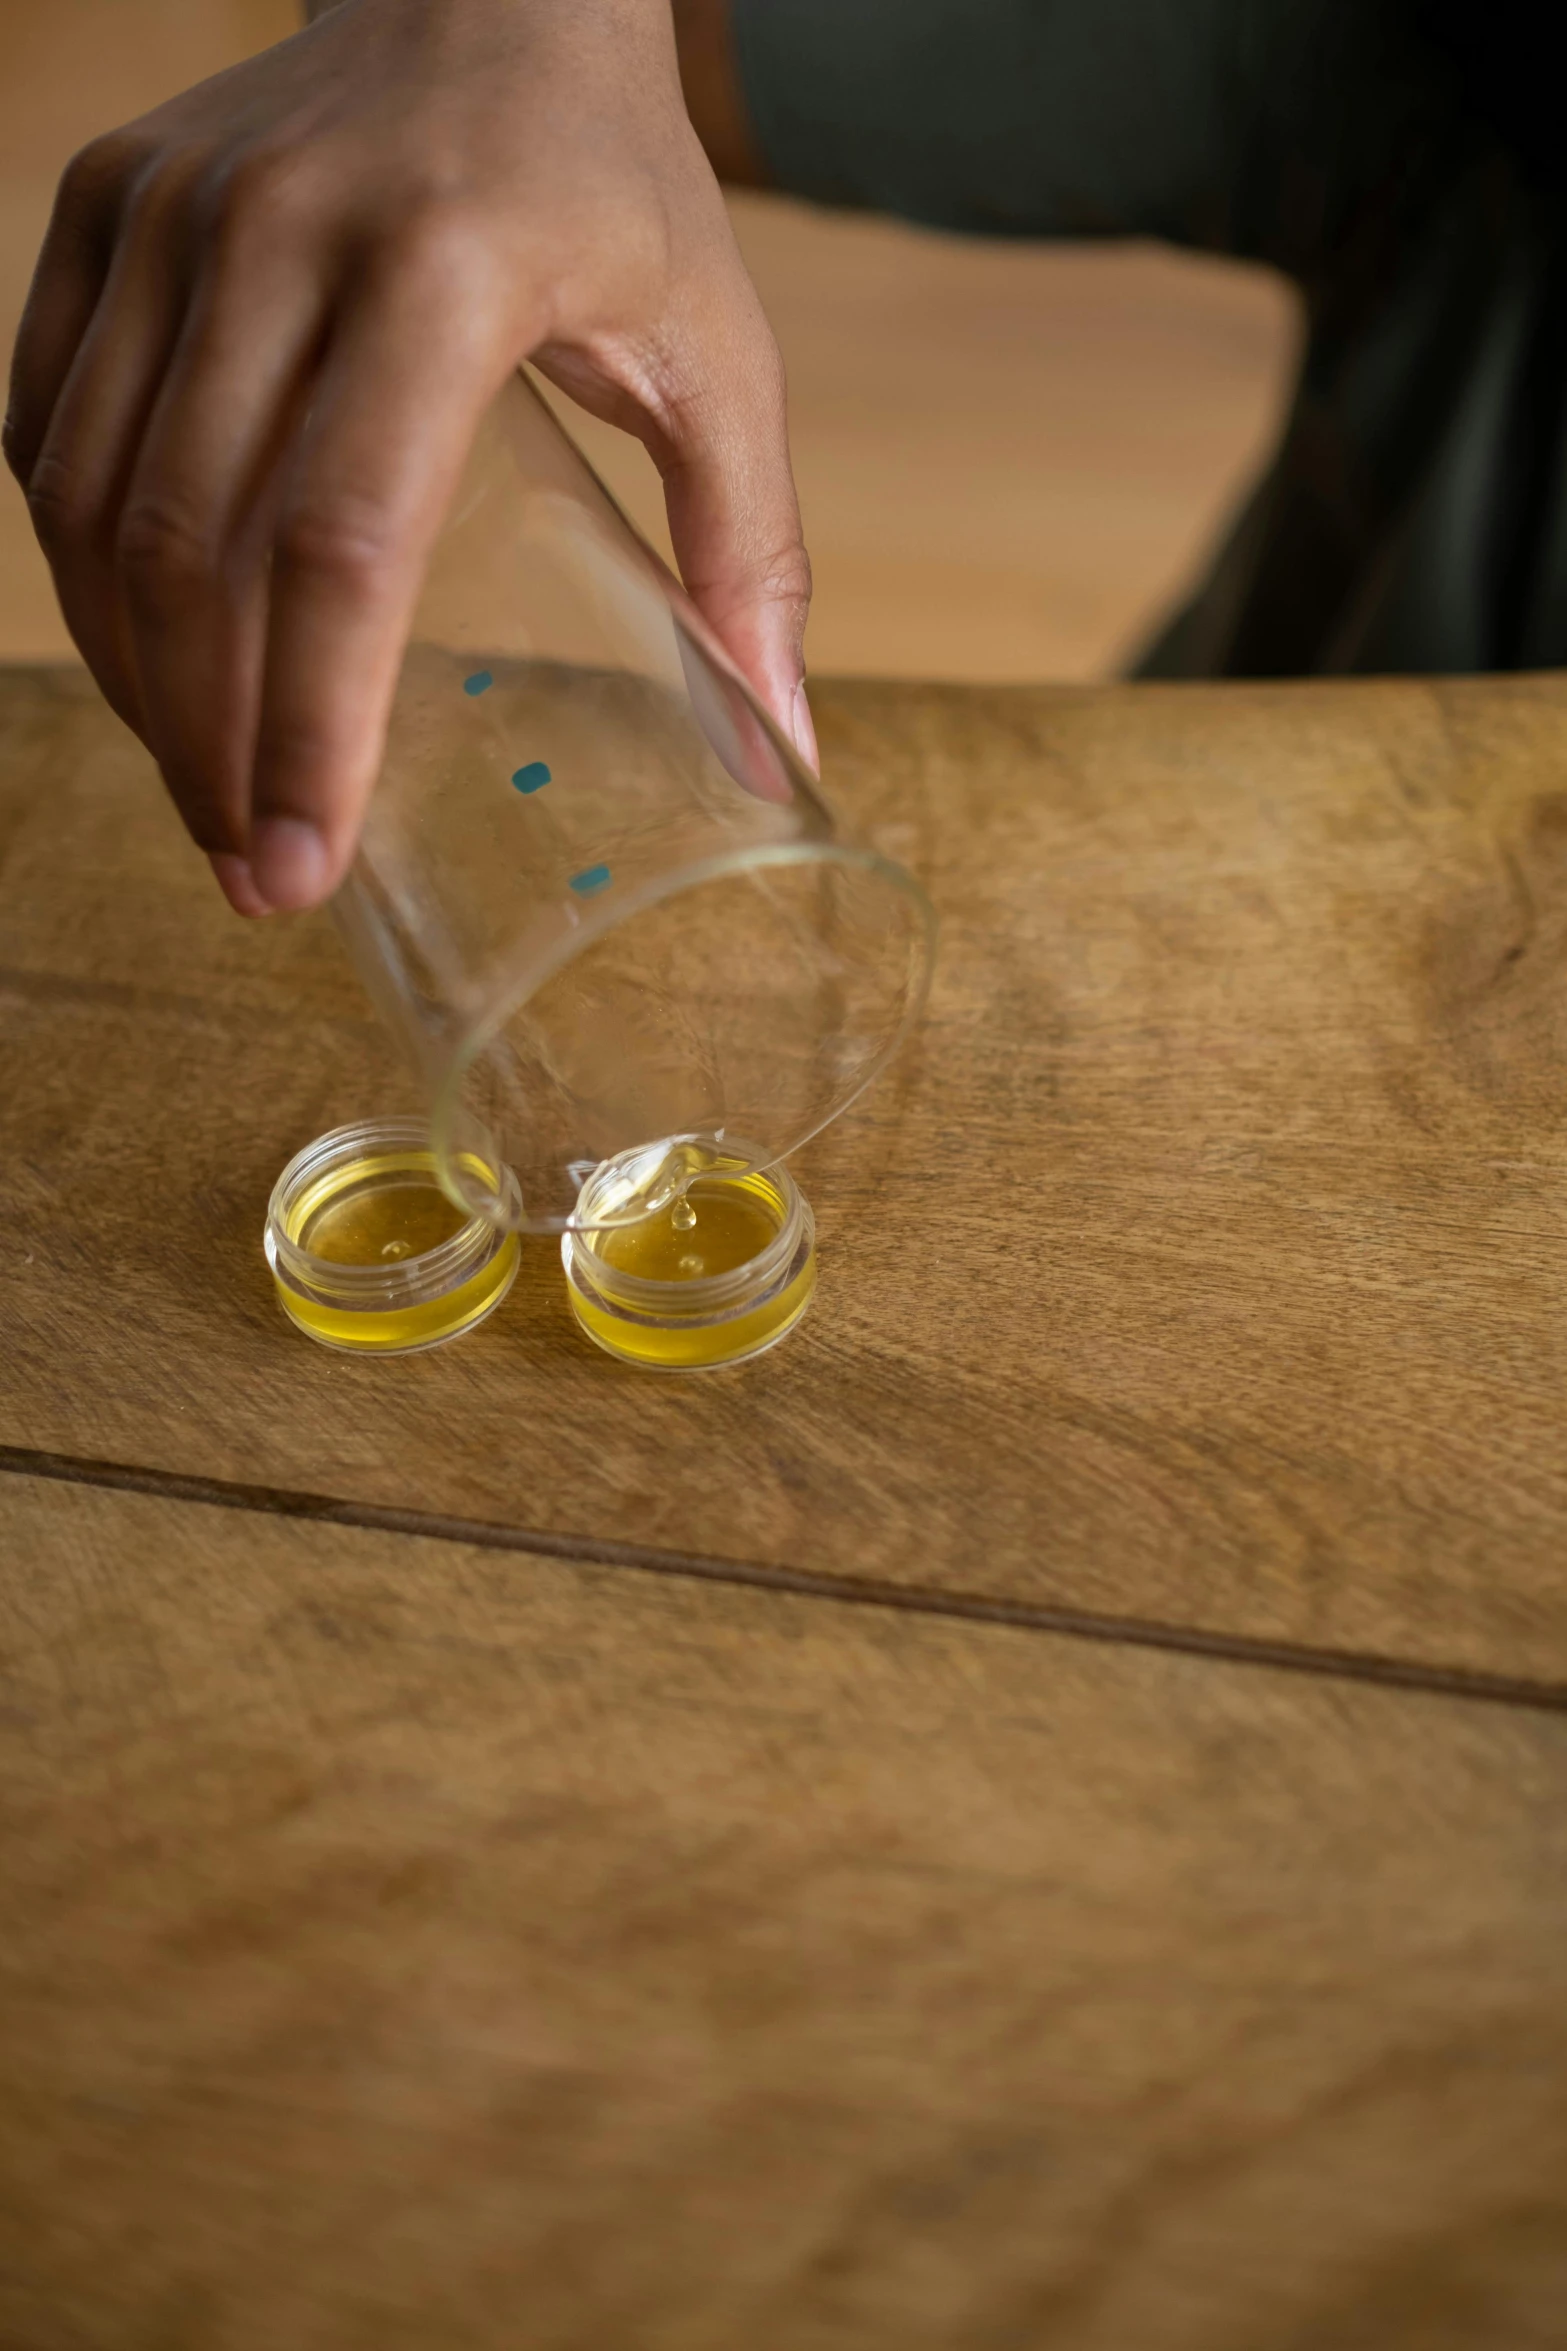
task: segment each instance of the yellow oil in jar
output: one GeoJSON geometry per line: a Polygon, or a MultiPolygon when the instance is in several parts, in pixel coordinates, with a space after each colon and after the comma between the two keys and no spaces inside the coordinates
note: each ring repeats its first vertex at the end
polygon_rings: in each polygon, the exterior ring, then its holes
{"type": "Polygon", "coordinates": [[[304,1219],[296,1238],[314,1256],[335,1264],[361,1266],[401,1263],[425,1255],[454,1238],[468,1219],[441,1191],[431,1171],[413,1166],[390,1165],[382,1158],[343,1170],[343,1179],[304,1219]]]}
{"type": "Polygon", "coordinates": [[[678,1200],[635,1225],[604,1231],[595,1236],[595,1253],[608,1264],[646,1280],[674,1282],[698,1280],[733,1272],[755,1260],[777,1236],[781,1222],[769,1201],[741,1180],[699,1182],[678,1200]]]}
{"type": "MultiPolygon", "coordinates": [[[[299,1327],[326,1344],[358,1351],[401,1352],[432,1346],[480,1321],[500,1300],[516,1275],[519,1247],[515,1234],[503,1235],[451,1202],[438,1185],[433,1154],[421,1146],[367,1144],[337,1153],[325,1150],[291,1187],[286,1174],[272,1212],[267,1250],[282,1305],[299,1327]]],[[[481,1183],[489,1173],[475,1163],[481,1183]]]]}
{"type": "Polygon", "coordinates": [[[566,1254],[572,1308],[584,1331],[608,1352],[647,1367],[673,1370],[714,1368],[758,1354],[784,1336],[803,1315],[816,1285],[814,1234],[809,1212],[774,1170],[698,1178],[679,1198],[633,1224],[571,1235],[566,1254]],[[779,1255],[792,1205],[795,1229],[790,1246],[779,1255]]]}

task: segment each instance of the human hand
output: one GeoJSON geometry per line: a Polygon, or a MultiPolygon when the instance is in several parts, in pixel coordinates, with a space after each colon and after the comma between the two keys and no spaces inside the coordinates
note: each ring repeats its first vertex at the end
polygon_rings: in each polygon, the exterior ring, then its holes
{"type": "Polygon", "coordinates": [[[379,763],[387,711],[425,560],[484,408],[524,355],[590,410],[638,434],[662,471],[675,550],[689,590],[779,723],[815,764],[800,652],[810,585],[788,455],[781,363],[682,102],[666,0],[341,0],[306,31],[90,145],[66,170],[16,345],[4,453],[24,486],[70,630],[112,706],[143,737],[232,905],[249,914],[317,904],[346,871],[379,763]]]}

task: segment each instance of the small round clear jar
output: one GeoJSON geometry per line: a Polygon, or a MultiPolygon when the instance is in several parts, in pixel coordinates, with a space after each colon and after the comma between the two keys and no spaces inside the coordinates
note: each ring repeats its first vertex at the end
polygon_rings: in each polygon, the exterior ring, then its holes
{"type": "Polygon", "coordinates": [[[667,1371],[711,1370],[747,1361],[777,1344],[803,1317],[816,1284],[814,1216],[783,1166],[757,1169],[743,1145],[705,1147],[699,1167],[676,1195],[640,1222],[623,1222],[626,1201],[642,1186],[647,1152],[628,1152],[604,1163],[584,1182],[574,1228],[562,1236],[562,1258],[571,1308],[584,1333],[610,1355],[639,1367],[667,1371]],[[623,1220],[595,1226],[594,1212],[623,1220]]]}
{"type": "MultiPolygon", "coordinates": [[[[334,1130],[301,1150],[278,1177],[268,1207],[263,1247],[283,1308],[298,1327],[321,1344],[351,1352],[405,1353],[435,1346],[476,1326],[500,1304],[516,1277],[521,1249],[516,1233],[452,1200],[442,1186],[425,1125],[417,1120],[383,1118],[334,1130]]],[[[504,1180],[478,1150],[464,1154],[464,1175],[470,1186],[489,1191],[501,1216],[505,1207],[504,1180]]]]}

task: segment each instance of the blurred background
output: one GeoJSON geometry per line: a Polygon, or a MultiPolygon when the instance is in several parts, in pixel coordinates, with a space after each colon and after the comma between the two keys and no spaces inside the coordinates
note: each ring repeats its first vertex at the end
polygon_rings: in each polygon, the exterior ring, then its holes
{"type": "MultiPolygon", "coordinates": [[[[1027,247],[960,241],[754,196],[734,200],[736,229],[789,366],[796,465],[818,590],[807,653],[814,671],[977,680],[1092,679],[1118,670],[1193,573],[1276,436],[1298,337],[1294,297],[1269,274],[1134,246],[1027,247]]],[[[60,167],[84,140],[296,29],[296,0],[5,0],[0,9],[0,334],[8,351],[60,167]]],[[[0,488],[0,659],[59,657],[70,648],[10,476],[0,488]]],[[[572,411],[574,429],[632,516],[667,554],[656,479],[638,446],[572,411]]]]}

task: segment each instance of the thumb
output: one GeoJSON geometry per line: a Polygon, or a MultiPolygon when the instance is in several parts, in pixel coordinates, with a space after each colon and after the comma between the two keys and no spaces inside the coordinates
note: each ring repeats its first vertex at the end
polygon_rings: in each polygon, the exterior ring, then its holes
{"type": "Polygon", "coordinates": [[[748,280],[744,303],[699,340],[684,371],[687,381],[667,404],[654,453],[662,475],[673,548],[688,592],[781,730],[814,774],[820,763],[804,681],[803,642],[811,595],[811,575],[789,455],[783,361],[748,280]]]}

